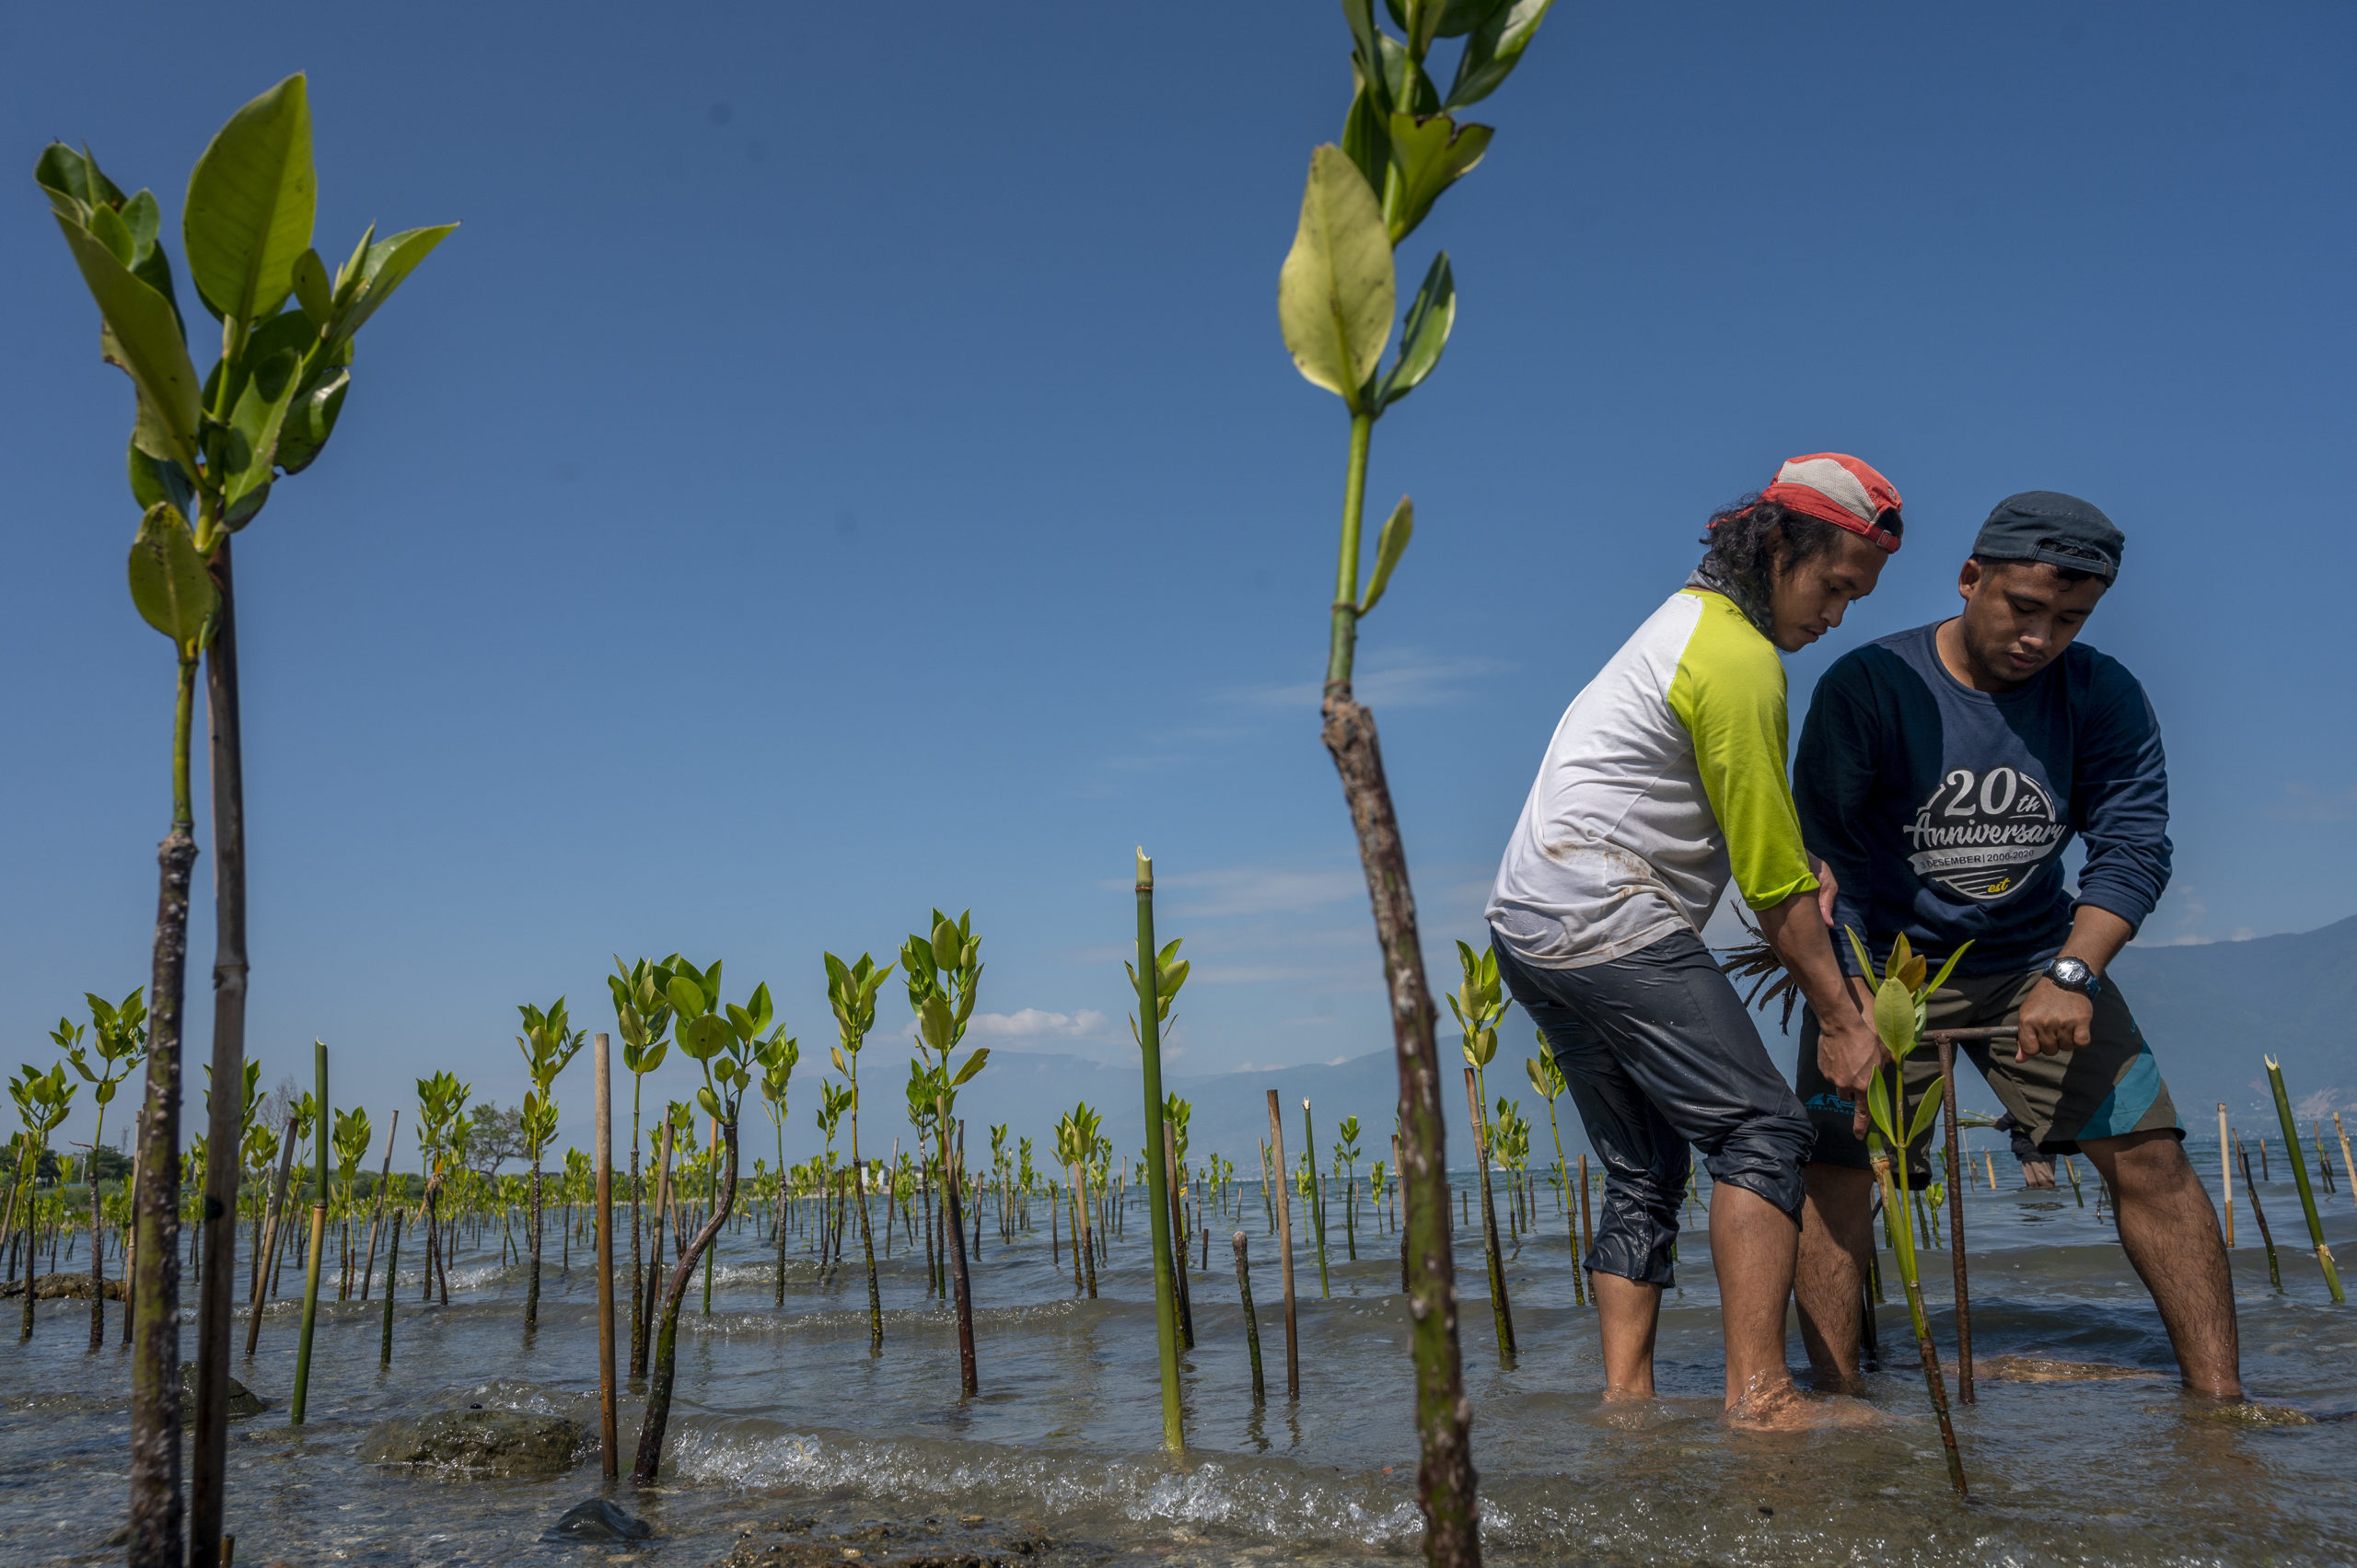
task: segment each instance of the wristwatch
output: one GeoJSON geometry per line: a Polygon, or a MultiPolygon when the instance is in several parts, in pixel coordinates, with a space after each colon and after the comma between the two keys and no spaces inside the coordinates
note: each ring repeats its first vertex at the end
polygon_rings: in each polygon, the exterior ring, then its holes
{"type": "Polygon", "coordinates": [[[2101,979],[2084,960],[2074,957],[2058,957],[2045,970],[2045,978],[2060,988],[2079,993],[2092,999],[2099,993],[2102,984],[2101,979]]]}

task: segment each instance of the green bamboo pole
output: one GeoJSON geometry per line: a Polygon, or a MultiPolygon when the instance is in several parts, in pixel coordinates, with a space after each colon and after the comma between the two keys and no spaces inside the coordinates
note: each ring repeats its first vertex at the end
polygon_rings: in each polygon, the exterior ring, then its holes
{"type": "Polygon", "coordinates": [[[317,1081],[316,1152],[316,1183],[296,1367],[290,1412],[290,1425],[304,1425],[308,1386],[323,1254],[327,1212],[330,1114],[328,1051],[323,1042],[315,1041],[315,1063],[317,1081]]]}
{"type": "Polygon", "coordinates": [[[2316,1202],[2282,1074],[2277,1060],[2270,1056],[2264,1059],[2287,1148],[2287,1153],[2315,1251],[2334,1305],[2345,1304],[2346,1297],[2329,1248],[2326,1243],[2316,1202]]]}
{"type": "Polygon", "coordinates": [[[1316,1162],[1316,1146],[1310,1098],[1305,1098],[1302,1103],[1305,1126],[1305,1167],[1308,1187],[1305,1199],[1305,1207],[1312,1224],[1317,1244],[1322,1299],[1330,1299],[1326,1243],[1327,1218],[1324,1201],[1324,1191],[1316,1162]]]}
{"type": "Polygon", "coordinates": [[[1166,1135],[1160,1056],[1156,958],[1153,910],[1153,864],[1140,846],[1136,854],[1138,1029],[1142,1053],[1146,1143],[1150,1156],[1146,1161],[1164,1434],[1167,1446],[1172,1452],[1183,1452],[1185,1446],[1179,1392],[1175,1280],[1172,1267],[1169,1183],[1163,1161],[1152,1156],[1162,1148],[1166,1135]]]}

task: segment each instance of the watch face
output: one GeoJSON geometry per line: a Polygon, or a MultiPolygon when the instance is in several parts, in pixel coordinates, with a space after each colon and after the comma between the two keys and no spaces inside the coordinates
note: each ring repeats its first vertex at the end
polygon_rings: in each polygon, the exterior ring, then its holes
{"type": "Polygon", "coordinates": [[[2074,958],[2063,958],[2056,960],[2051,967],[2051,973],[2056,981],[2068,985],[2084,985],[2092,972],[2084,962],[2074,958]]]}

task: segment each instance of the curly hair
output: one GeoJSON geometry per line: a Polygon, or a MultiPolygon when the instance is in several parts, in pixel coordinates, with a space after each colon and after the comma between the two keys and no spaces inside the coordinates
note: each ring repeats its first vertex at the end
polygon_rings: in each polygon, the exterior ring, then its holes
{"type": "MultiPolygon", "coordinates": [[[[1752,492],[1712,515],[1701,541],[1709,547],[1707,554],[1724,575],[1765,604],[1770,599],[1780,548],[1784,570],[1831,552],[1838,547],[1845,532],[1830,522],[1789,508],[1752,492]]],[[[1893,510],[1878,520],[1894,536],[1903,536],[1903,519],[1893,510]]]]}

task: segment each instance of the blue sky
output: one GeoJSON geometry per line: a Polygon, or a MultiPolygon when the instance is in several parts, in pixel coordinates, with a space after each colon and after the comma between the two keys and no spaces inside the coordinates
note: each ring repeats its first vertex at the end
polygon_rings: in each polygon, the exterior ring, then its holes
{"type": "MultiPolygon", "coordinates": [[[[13,562],[0,928],[7,1062],[49,1060],[45,1031],[82,993],[143,983],[166,796],[170,658],[129,609],[121,563],[137,516],[119,475],[131,401],[28,174],[42,142],[86,139],[125,188],[156,187],[173,244],[188,167],[235,105],[295,68],[312,74],[323,253],[340,257],[364,226],[466,225],[367,329],[336,442],[238,540],[255,970],[250,1043],[273,1080],[335,1046],[340,1088],[383,1116],[418,1074],[449,1065],[505,1103],[520,1090],[514,1005],[564,994],[599,1028],[610,953],[726,957],[733,993],[766,978],[807,1046],[797,1122],[829,1039],[819,951],[886,953],[935,906],[973,909],[986,959],[980,1042],[1121,1058],[1132,844],[1164,867],[1164,924],[1198,961],[1176,1045],[1186,1071],[1329,1060],[1385,1045],[1378,970],[1346,817],[1315,725],[1345,431],[1338,403],[1295,375],[1275,332],[1273,295],[1311,145],[1337,134],[1349,87],[1344,28],[1329,0],[1192,6],[676,6],[76,7],[0,23],[0,125],[21,178],[0,209],[0,402],[13,562]]],[[[1999,496],[2033,486],[2084,494],[2128,530],[2127,573],[2087,635],[2148,683],[2173,757],[2178,877],[2147,940],[2300,930],[2350,913],[2354,822],[2344,465],[2351,421],[2351,18],[2344,6],[1559,5],[1518,74],[1476,116],[1500,128],[1492,154],[1402,251],[1404,275],[1450,249],[1461,312],[1442,368],[1377,428],[1371,492],[1415,494],[1421,531],[1362,650],[1443,983],[1557,713],[1690,563],[1701,517],[1798,451],[1857,451],[1908,498],[1909,547],[1828,648],[1791,661],[1796,707],[1830,653],[1946,611],[1971,529],[1999,496]]],[[[209,1040],[210,920],[201,899],[192,945],[192,1063],[209,1040]]]]}

